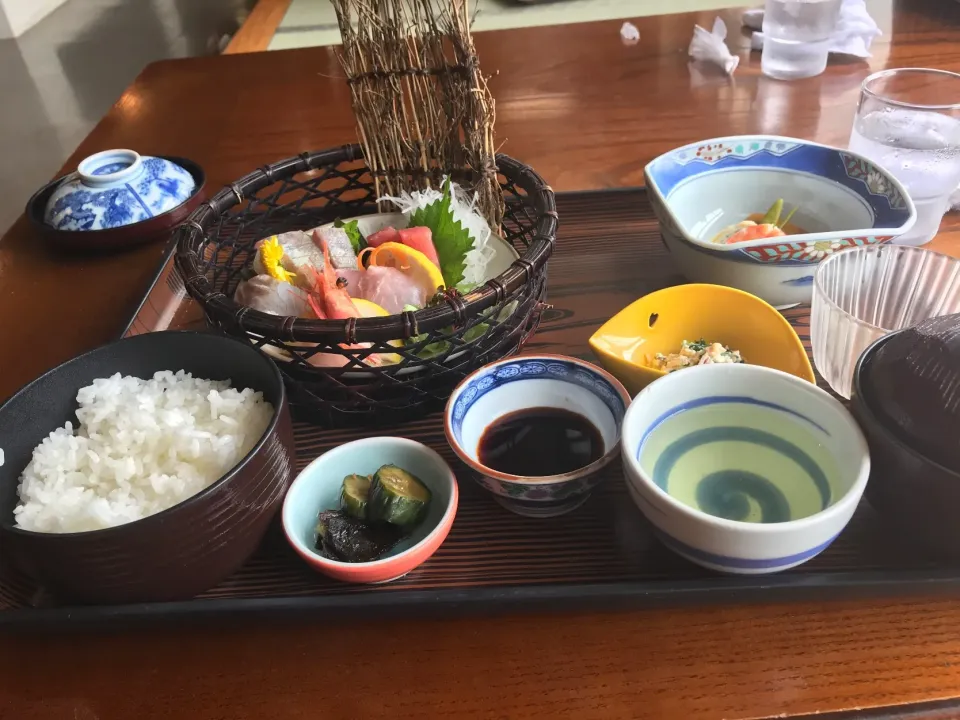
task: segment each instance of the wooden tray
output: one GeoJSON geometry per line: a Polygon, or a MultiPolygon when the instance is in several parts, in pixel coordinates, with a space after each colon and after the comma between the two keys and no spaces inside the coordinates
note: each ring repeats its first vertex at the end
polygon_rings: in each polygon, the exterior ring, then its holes
{"type": "MultiPolygon", "coordinates": [[[[905,550],[864,500],[848,527],[827,551],[800,567],[774,576],[728,577],[707,572],[669,552],[654,537],[627,494],[618,469],[581,508],[566,516],[550,519],[529,519],[508,513],[474,482],[445,443],[440,413],[419,421],[370,433],[353,430],[328,431],[301,423],[297,425],[298,469],[329,448],[359,436],[398,434],[433,446],[451,463],[461,483],[460,509],[447,541],[427,563],[398,581],[376,586],[346,586],[313,573],[291,550],[275,526],[256,555],[237,574],[192,601],[124,606],[68,607],[10,568],[0,569],[0,627],[59,627],[233,616],[264,613],[284,618],[300,611],[335,622],[354,612],[415,613],[514,611],[525,609],[617,608],[684,603],[740,602],[876,594],[924,593],[960,589],[960,570],[919,558],[905,550]]],[[[639,296],[681,281],[662,243],[644,190],[635,189],[559,195],[558,206],[561,222],[558,250],[550,262],[549,302],[554,305],[525,351],[559,353],[591,359],[586,339],[606,319],[639,296]]],[[[186,297],[169,255],[126,331],[128,335],[170,328],[203,328],[204,322],[198,307],[186,297]]],[[[809,308],[785,311],[809,350],[809,308]]]]}

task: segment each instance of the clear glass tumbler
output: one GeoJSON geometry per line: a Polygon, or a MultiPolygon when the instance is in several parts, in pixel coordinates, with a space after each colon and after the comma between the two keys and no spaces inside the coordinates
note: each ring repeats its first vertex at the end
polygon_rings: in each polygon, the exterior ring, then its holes
{"type": "Polygon", "coordinates": [[[766,0],[762,29],[763,35],[763,47],[761,59],[762,73],[776,79],[795,79],[815,76],[824,72],[827,63],[830,38],[838,23],[842,0],[766,0]]]}
{"type": "Polygon", "coordinates": [[[914,68],[905,68],[877,72],[863,82],[860,100],[849,143],[849,148],[880,164],[904,184],[917,209],[917,222],[910,231],[896,240],[896,244],[921,245],[930,241],[938,232],[943,215],[949,208],[951,194],[960,186],[960,74],[941,70],[914,68]]]}
{"type": "Polygon", "coordinates": [[[889,245],[857,248],[838,252],[820,263],[814,277],[810,331],[814,363],[818,371],[836,393],[849,400],[855,365],[863,350],[875,340],[892,331],[912,326],[927,318],[960,312],[960,260],[942,254],[914,247],[889,245]]]}

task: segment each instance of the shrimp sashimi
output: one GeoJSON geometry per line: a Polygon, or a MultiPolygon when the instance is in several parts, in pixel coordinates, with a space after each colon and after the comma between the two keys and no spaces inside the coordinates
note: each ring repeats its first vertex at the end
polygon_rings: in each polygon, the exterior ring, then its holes
{"type": "MultiPolygon", "coordinates": [[[[312,290],[307,294],[307,302],[319,319],[342,319],[363,317],[360,311],[355,305],[346,289],[346,280],[340,278],[330,262],[327,244],[319,234],[314,232],[314,241],[323,250],[324,262],[322,271],[311,267],[314,282],[312,290]]],[[[329,353],[318,353],[307,359],[308,363],[316,367],[341,367],[348,364],[348,358],[329,353]]],[[[370,354],[363,360],[370,365],[381,365],[383,360],[376,354],[370,354]]],[[[361,349],[370,347],[370,344],[340,345],[345,349],[361,349]]]]}
{"type": "Polygon", "coordinates": [[[327,244],[320,234],[314,231],[314,241],[322,249],[324,261],[322,272],[312,267],[315,282],[312,293],[318,301],[326,319],[343,319],[351,317],[361,317],[361,314],[354,304],[349,294],[345,289],[346,283],[341,281],[331,263],[327,244]]]}

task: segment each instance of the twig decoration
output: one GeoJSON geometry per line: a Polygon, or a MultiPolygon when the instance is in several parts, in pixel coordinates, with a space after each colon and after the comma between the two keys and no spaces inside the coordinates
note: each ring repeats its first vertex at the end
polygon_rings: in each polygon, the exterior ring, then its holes
{"type": "Polygon", "coordinates": [[[468,0],[333,0],[343,41],[339,56],[348,80],[360,141],[379,196],[398,195],[400,191],[436,186],[446,174],[467,189],[477,192],[477,208],[494,228],[499,228],[503,212],[503,198],[495,166],[494,101],[482,74],[471,34],[468,0]]]}

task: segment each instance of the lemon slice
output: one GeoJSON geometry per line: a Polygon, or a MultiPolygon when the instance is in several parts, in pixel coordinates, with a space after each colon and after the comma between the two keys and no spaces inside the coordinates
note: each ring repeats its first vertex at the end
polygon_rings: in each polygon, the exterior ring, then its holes
{"type": "Polygon", "coordinates": [[[361,317],[367,318],[371,317],[388,316],[389,314],[387,310],[375,303],[371,301],[360,298],[351,298],[354,305],[360,313],[361,317]]]}
{"type": "Polygon", "coordinates": [[[430,296],[444,285],[443,277],[438,267],[424,254],[417,250],[397,242],[387,242],[376,248],[370,257],[370,264],[385,267],[394,267],[409,275],[422,287],[429,290],[430,296]]]}
{"type": "MultiPolygon", "coordinates": [[[[363,318],[388,316],[390,313],[381,306],[371,301],[360,298],[350,298],[363,318]]],[[[395,364],[401,362],[402,357],[394,353],[379,353],[379,359],[384,364],[395,364]]],[[[399,340],[392,340],[387,343],[395,347],[403,347],[403,342],[399,340]]]]}

